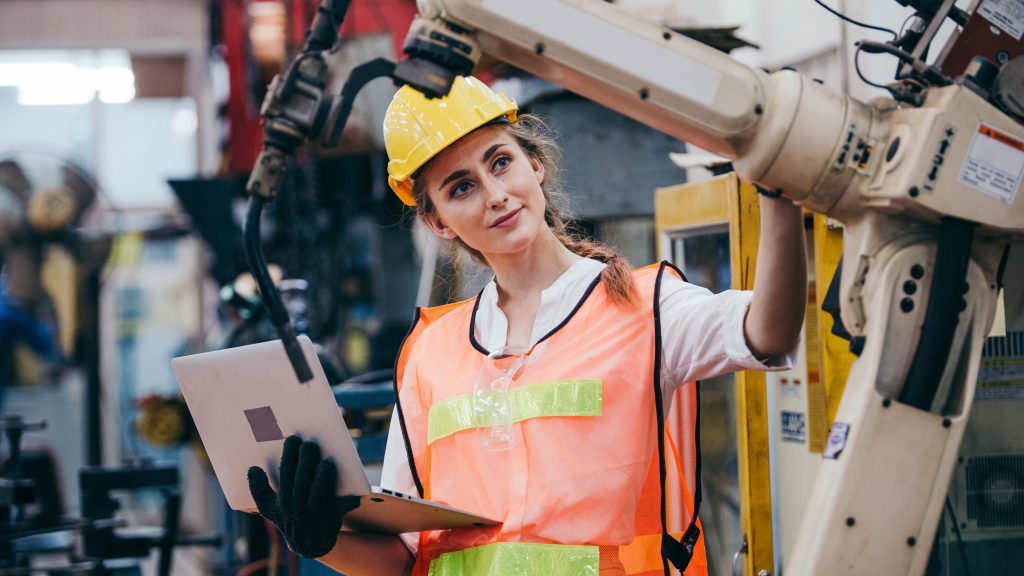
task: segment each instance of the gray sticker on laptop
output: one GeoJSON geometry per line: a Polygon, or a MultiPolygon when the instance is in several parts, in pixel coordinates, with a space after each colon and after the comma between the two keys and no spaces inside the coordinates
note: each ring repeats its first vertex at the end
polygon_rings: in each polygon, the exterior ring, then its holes
{"type": "Polygon", "coordinates": [[[262,407],[244,410],[245,415],[252,430],[254,437],[257,442],[263,442],[279,440],[284,438],[275,416],[270,406],[262,407]]]}

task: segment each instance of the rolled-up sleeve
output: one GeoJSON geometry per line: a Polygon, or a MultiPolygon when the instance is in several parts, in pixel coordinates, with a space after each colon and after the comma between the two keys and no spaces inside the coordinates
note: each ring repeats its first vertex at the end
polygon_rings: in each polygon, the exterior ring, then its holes
{"type": "Polygon", "coordinates": [[[666,276],[662,282],[660,306],[662,345],[662,384],[667,394],[685,382],[705,379],[741,370],[762,370],[769,371],[789,369],[794,365],[800,342],[786,355],[759,359],[749,350],[744,333],[744,321],[753,293],[748,291],[729,290],[716,294],[672,276],[666,276]]]}

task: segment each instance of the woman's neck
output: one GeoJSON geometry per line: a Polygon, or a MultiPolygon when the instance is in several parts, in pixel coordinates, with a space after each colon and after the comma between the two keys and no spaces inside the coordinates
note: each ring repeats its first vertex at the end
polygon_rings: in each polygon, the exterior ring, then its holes
{"type": "Polygon", "coordinates": [[[512,254],[488,255],[488,263],[495,273],[495,278],[498,290],[499,302],[506,302],[537,298],[542,290],[546,289],[577,261],[582,258],[567,249],[552,233],[521,253],[512,254]]]}

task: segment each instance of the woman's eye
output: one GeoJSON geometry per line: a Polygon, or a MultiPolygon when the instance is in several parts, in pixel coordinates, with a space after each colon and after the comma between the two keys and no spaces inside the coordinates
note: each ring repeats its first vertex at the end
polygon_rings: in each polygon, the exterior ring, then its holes
{"type": "Polygon", "coordinates": [[[456,184],[451,188],[450,195],[452,197],[458,197],[462,196],[466,194],[471,190],[471,186],[469,182],[462,181],[456,184]]]}
{"type": "Polygon", "coordinates": [[[492,166],[492,171],[497,171],[501,170],[505,168],[510,164],[511,160],[508,156],[499,156],[494,162],[492,166]]]}

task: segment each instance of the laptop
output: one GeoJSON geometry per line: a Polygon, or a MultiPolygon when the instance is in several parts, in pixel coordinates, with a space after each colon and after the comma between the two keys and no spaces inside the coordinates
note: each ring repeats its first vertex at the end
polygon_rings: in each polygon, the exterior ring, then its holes
{"type": "Polygon", "coordinates": [[[361,495],[359,507],[345,516],[345,526],[357,530],[389,534],[397,534],[430,530],[492,525],[500,523],[482,516],[393,491],[371,486],[309,337],[300,334],[299,341],[314,376],[308,383],[299,383],[280,340],[187,356],[172,359],[171,366],[231,509],[255,513],[258,509],[248,489],[247,469],[255,464],[267,471],[272,486],[277,489],[277,475],[284,439],[293,434],[318,442],[324,456],[333,459],[339,471],[337,495],[361,495]]]}

